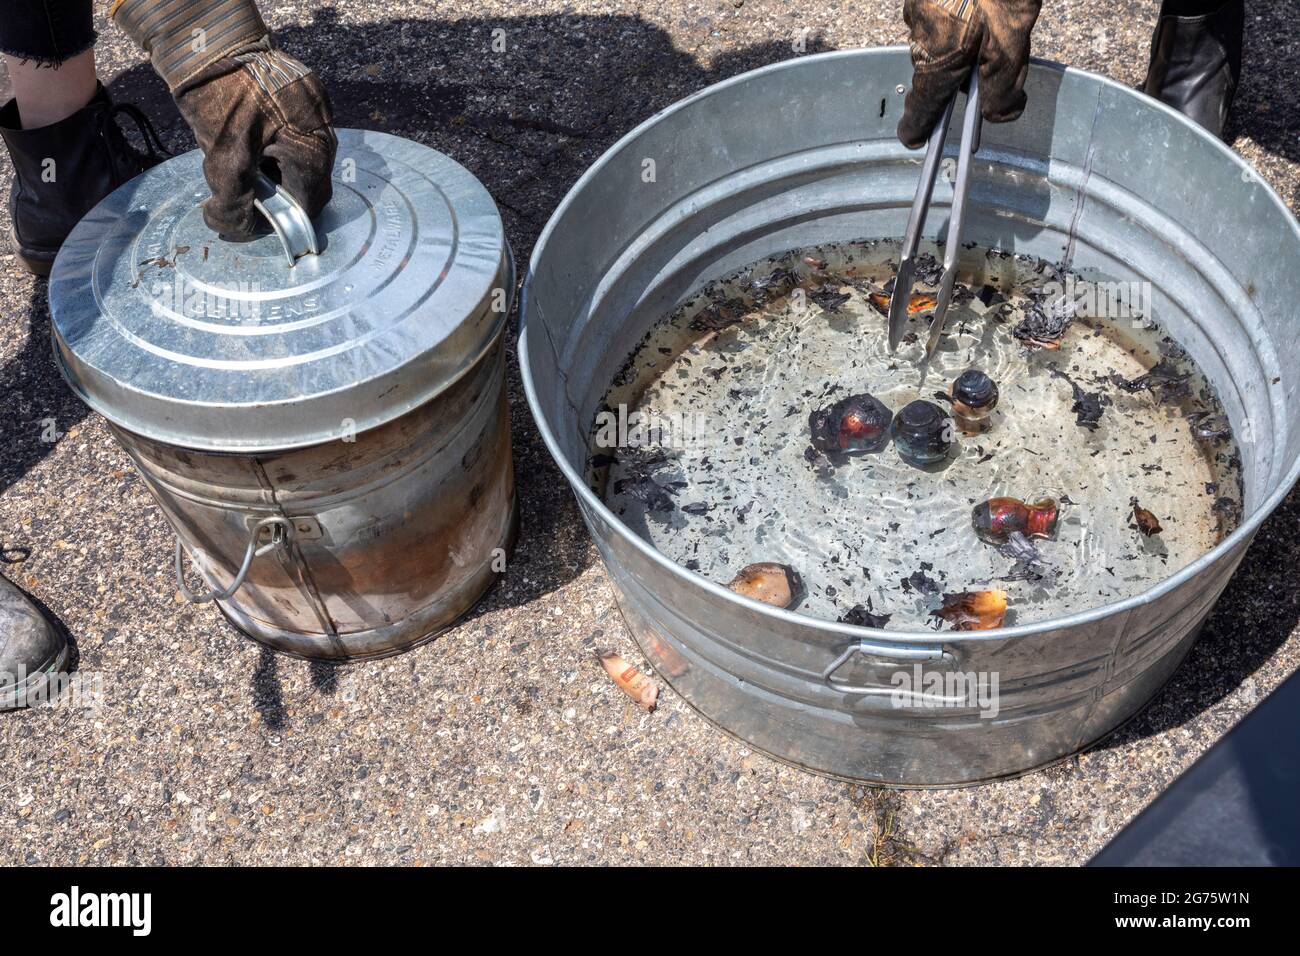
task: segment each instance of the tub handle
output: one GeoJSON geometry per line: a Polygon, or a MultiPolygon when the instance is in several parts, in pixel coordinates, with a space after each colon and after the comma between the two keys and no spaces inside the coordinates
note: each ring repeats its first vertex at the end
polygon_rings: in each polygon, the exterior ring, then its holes
{"type": "MultiPolygon", "coordinates": [[[[175,571],[178,588],[187,601],[195,604],[226,600],[233,596],[242,585],[254,559],[284,544],[289,538],[290,524],[282,517],[268,517],[257,522],[251,529],[250,537],[242,563],[235,577],[224,590],[207,590],[197,593],[189,589],[184,580],[183,551],[181,540],[178,535],[175,544],[175,571]],[[271,541],[259,547],[258,540],[263,528],[272,528],[271,541]]],[[[202,555],[202,551],[196,549],[196,555],[202,555]]]]}
{"type": "Polygon", "coordinates": [[[941,660],[946,656],[941,645],[909,645],[883,644],[863,640],[851,645],[832,662],[822,673],[822,677],[827,686],[839,692],[868,692],[879,689],[875,687],[862,687],[845,684],[836,684],[832,679],[834,674],[855,655],[861,654],[902,661],[941,660]]]}
{"type": "Polygon", "coordinates": [[[306,255],[319,253],[318,239],[310,218],[299,202],[281,186],[259,171],[256,179],[254,206],[268,221],[282,244],[289,266],[293,267],[298,259],[306,255]]]}

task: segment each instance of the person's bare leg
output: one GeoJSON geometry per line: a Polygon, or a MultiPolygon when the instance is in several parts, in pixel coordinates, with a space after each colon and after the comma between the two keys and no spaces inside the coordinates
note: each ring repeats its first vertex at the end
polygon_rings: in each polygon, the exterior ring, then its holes
{"type": "Polygon", "coordinates": [[[62,62],[57,68],[48,65],[4,55],[5,60],[23,129],[35,129],[50,125],[70,116],[88,104],[96,92],[97,82],[93,49],[87,50],[62,62]]]}

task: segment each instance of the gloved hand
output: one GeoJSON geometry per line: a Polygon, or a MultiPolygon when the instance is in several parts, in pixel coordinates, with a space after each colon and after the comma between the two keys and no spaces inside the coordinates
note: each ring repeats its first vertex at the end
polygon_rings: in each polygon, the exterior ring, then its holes
{"type": "Polygon", "coordinates": [[[912,86],[905,99],[904,112],[896,130],[900,141],[910,149],[923,146],[954,91],[960,88],[975,65],[979,68],[982,115],[989,122],[1006,122],[1020,117],[1026,102],[1023,86],[1027,72],[1031,31],[1040,11],[1041,0],[904,0],[904,19],[910,29],[910,48],[914,70],[912,86]]]}
{"type": "Polygon", "coordinates": [[[228,239],[250,239],[258,229],[260,217],[252,205],[258,166],[263,164],[314,218],[332,197],[331,175],[337,146],[328,94],[313,72],[296,59],[275,49],[253,0],[117,0],[109,14],[150,56],[153,66],[166,83],[205,154],[203,170],[212,195],[204,204],[204,217],[209,227],[228,239]]]}

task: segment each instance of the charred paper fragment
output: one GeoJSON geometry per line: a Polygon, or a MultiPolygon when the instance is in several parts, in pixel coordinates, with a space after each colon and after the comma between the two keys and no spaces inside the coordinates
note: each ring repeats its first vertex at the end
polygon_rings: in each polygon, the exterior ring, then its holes
{"type": "Polygon", "coordinates": [[[745,305],[742,300],[732,300],[716,305],[712,305],[700,312],[690,323],[690,329],[699,332],[718,332],[739,324],[747,312],[745,305]]]}
{"type": "Polygon", "coordinates": [[[941,262],[929,253],[922,253],[917,256],[914,275],[916,280],[928,285],[938,286],[942,280],[943,267],[941,262]]]}
{"type": "Polygon", "coordinates": [[[952,384],[949,397],[955,418],[960,428],[965,432],[973,434],[984,431],[989,427],[991,414],[997,405],[999,397],[997,385],[986,373],[976,369],[967,369],[952,384]]]}
{"type": "Polygon", "coordinates": [[[728,585],[731,590],[743,596],[780,608],[788,608],[794,603],[798,590],[798,576],[790,567],[774,562],[760,562],[745,566],[728,585]]]}
{"type": "Polygon", "coordinates": [[[682,488],[686,486],[686,482],[676,481],[663,485],[648,476],[620,479],[614,483],[615,494],[626,495],[641,502],[649,512],[662,512],[672,510],[674,506],[673,496],[682,488]]]}
{"type": "Polygon", "coordinates": [[[857,604],[843,615],[838,618],[838,622],[858,626],[877,628],[885,628],[892,616],[891,614],[877,614],[873,612],[869,601],[867,605],[857,604]]]}
{"type": "Polygon", "coordinates": [[[1219,496],[1211,507],[1211,512],[1220,517],[1225,526],[1229,528],[1235,527],[1241,517],[1241,505],[1234,499],[1227,496],[1219,496]]]}
{"type": "Polygon", "coordinates": [[[608,675],[621,690],[648,712],[653,711],[656,707],[659,688],[652,680],[633,666],[627,663],[622,657],[612,650],[598,651],[596,657],[608,675]]]}
{"type": "Polygon", "coordinates": [[[890,431],[900,455],[909,464],[922,467],[940,462],[947,457],[953,444],[952,423],[946,411],[934,403],[923,400],[915,400],[899,411],[893,420],[890,431]]]}
{"type": "Polygon", "coordinates": [[[1127,379],[1114,372],[1109,379],[1119,388],[1127,392],[1134,393],[1145,390],[1150,391],[1159,388],[1180,392],[1190,376],[1190,372],[1178,369],[1170,359],[1162,358],[1147,372],[1132,379],[1127,379]]]}
{"type": "Polygon", "coordinates": [[[829,283],[809,291],[809,298],[827,313],[838,313],[840,309],[850,298],[850,293],[841,293],[836,285],[829,283]]]}
{"type": "Polygon", "coordinates": [[[1231,428],[1226,420],[1207,411],[1190,414],[1188,419],[1193,437],[1199,441],[1215,444],[1228,441],[1232,436],[1231,428]]]}
{"type": "Polygon", "coordinates": [[[1013,534],[1018,533],[1028,537],[1051,538],[1055,533],[1059,518],[1059,507],[1056,501],[1050,498],[1044,498],[1031,505],[1015,497],[995,497],[979,504],[972,509],[972,526],[980,538],[991,543],[1003,543],[1013,534]]]}
{"type": "Polygon", "coordinates": [[[1003,625],[1007,608],[1007,592],[997,589],[943,594],[943,607],[931,612],[932,616],[938,616],[953,625],[954,630],[962,631],[995,629],[1003,625]]]}
{"type": "Polygon", "coordinates": [[[1110,400],[1099,393],[1085,391],[1066,373],[1062,371],[1054,363],[1048,366],[1052,375],[1065,381],[1071,388],[1074,401],[1071,410],[1076,416],[1076,424],[1094,431],[1098,426],[1105,407],[1110,404],[1110,400]]]}
{"type": "Polygon", "coordinates": [[[794,287],[798,285],[800,281],[799,276],[791,270],[783,268],[779,268],[774,270],[766,276],[752,280],[749,285],[749,290],[759,305],[766,303],[770,299],[778,298],[794,287]]]}
{"type": "Polygon", "coordinates": [[[1012,531],[1008,536],[1007,541],[999,547],[999,553],[1013,560],[1014,564],[1009,573],[1000,579],[1005,581],[1040,580],[1048,576],[1053,570],[1051,565],[1033,543],[1028,540],[1024,534],[1018,531],[1012,531]]]}
{"type": "Polygon", "coordinates": [[[934,567],[928,562],[921,562],[920,568],[909,575],[901,579],[900,584],[904,592],[915,591],[922,594],[935,594],[940,592],[940,586],[937,580],[925,573],[934,567]]]}
{"type": "Polygon", "coordinates": [[[664,512],[672,510],[674,506],[673,496],[688,484],[680,479],[661,482],[652,476],[661,468],[675,459],[666,450],[656,447],[630,445],[612,450],[612,455],[609,449],[598,451],[589,458],[589,466],[594,469],[617,463],[624,467],[624,476],[613,483],[613,490],[616,494],[625,495],[642,503],[649,512],[664,512]]]}
{"type": "Polygon", "coordinates": [[[1056,350],[1060,348],[1061,340],[1074,320],[1072,309],[1044,306],[1041,302],[1032,304],[1027,310],[1025,316],[1012,330],[1012,335],[1028,347],[1056,350]]]}
{"type": "Polygon", "coordinates": [[[1130,502],[1135,527],[1145,536],[1149,537],[1160,534],[1163,530],[1156,516],[1150,511],[1140,506],[1136,497],[1131,497],[1130,502]]]}
{"type": "Polygon", "coordinates": [[[871,394],[863,393],[851,396],[825,408],[814,410],[809,417],[812,448],[825,453],[872,453],[880,451],[889,441],[890,411],[871,394]]]}
{"type": "MultiPolygon", "coordinates": [[[[626,466],[629,474],[639,477],[647,476],[661,466],[674,460],[674,456],[662,447],[643,445],[628,445],[612,449],[615,459],[626,466]]],[[[599,454],[608,457],[611,449],[607,449],[599,454]]]]}
{"type": "Polygon", "coordinates": [[[976,298],[976,294],[969,286],[964,283],[957,283],[954,288],[951,300],[952,304],[967,303],[974,301],[976,298]]]}

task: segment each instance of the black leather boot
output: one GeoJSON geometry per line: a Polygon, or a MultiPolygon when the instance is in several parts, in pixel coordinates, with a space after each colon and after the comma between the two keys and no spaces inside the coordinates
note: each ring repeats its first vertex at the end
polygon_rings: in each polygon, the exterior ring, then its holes
{"type": "Polygon", "coordinates": [[[54,690],[50,680],[65,668],[69,655],[69,648],[65,637],[27,596],[4,577],[0,575],[0,711],[26,707],[39,700],[49,699],[54,690]]]}
{"type": "Polygon", "coordinates": [[[1236,91],[1241,68],[1245,0],[1164,0],[1159,20],[1153,35],[1149,68],[1143,91],[1170,105],[1218,136],[1222,136],[1229,108],[1236,91]]]}
{"type": "Polygon", "coordinates": [[[32,130],[22,129],[15,99],[0,107],[0,134],[6,145],[15,170],[10,205],[14,251],[22,264],[34,274],[48,275],[61,244],[82,216],[111,191],[162,159],[165,150],[148,120],[133,105],[113,104],[102,84],[89,104],[74,114],[54,124],[32,130]],[[134,119],[150,152],[146,157],[131,147],[115,120],[123,111],[134,119]]]}

